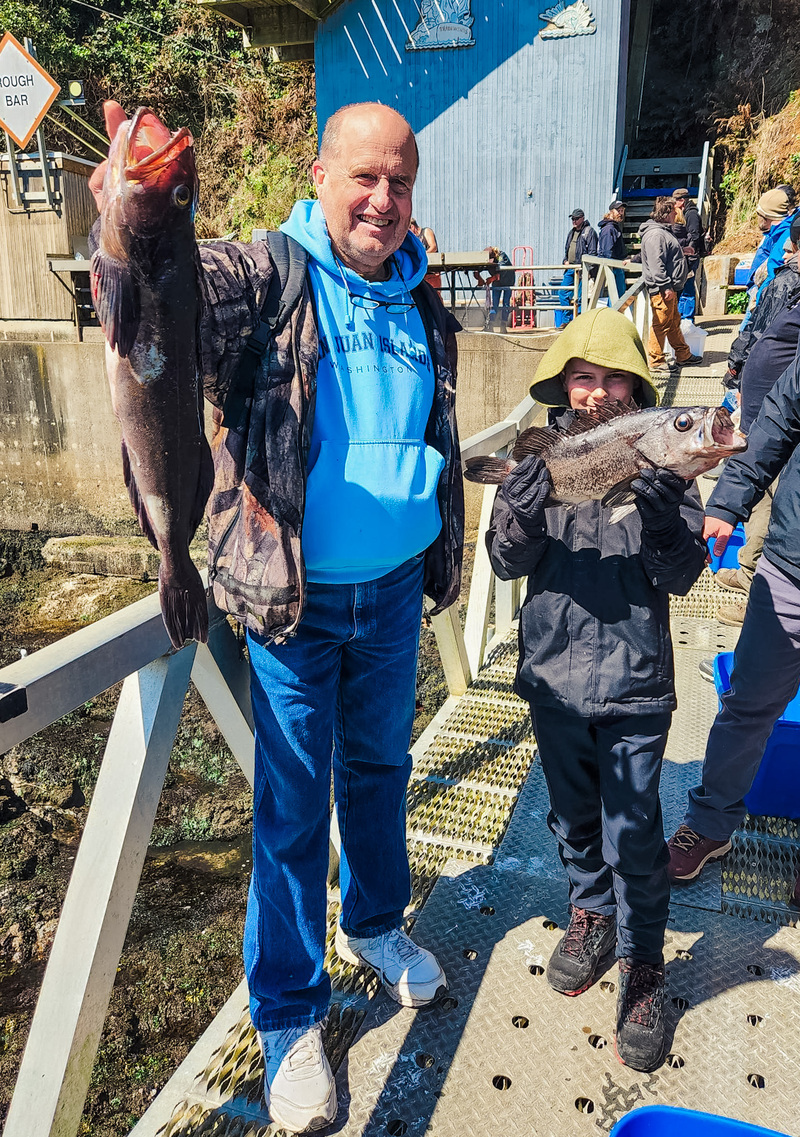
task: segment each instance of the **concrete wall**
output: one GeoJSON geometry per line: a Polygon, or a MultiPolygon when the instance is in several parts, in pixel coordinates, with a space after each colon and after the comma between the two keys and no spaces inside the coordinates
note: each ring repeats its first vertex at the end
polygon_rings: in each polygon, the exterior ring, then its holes
{"type": "MultiPolygon", "coordinates": [[[[138,532],[122,479],[119,426],[112,410],[104,364],[104,344],[100,338],[92,342],[0,341],[0,529],[28,530],[35,524],[40,531],[58,535],[138,532]]],[[[460,431],[463,438],[503,418],[527,393],[540,354],[552,341],[552,335],[543,333],[517,338],[481,333],[461,333],[458,396],[460,431]]],[[[22,335],[19,323],[15,335],[22,335]]]]}

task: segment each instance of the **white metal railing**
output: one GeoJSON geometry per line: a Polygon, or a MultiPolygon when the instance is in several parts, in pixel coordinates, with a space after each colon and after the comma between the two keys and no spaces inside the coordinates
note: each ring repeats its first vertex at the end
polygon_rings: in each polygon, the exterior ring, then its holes
{"type": "Polygon", "coordinates": [[[588,311],[598,307],[605,293],[609,307],[624,312],[634,323],[645,347],[649,337],[651,313],[649,297],[642,273],[641,265],[618,260],[586,255],[582,261],[581,311],[588,311]],[[622,269],[626,274],[626,289],[621,295],[613,269],[622,269]],[[628,274],[636,278],[629,284],[627,278],[628,274]],[[596,268],[596,274],[593,280],[591,274],[596,268]]]}

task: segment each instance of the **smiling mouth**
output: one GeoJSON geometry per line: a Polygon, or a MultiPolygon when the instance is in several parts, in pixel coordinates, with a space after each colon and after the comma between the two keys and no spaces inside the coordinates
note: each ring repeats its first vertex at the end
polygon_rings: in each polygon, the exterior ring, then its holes
{"type": "Polygon", "coordinates": [[[356,216],[359,221],[378,228],[388,227],[392,223],[389,219],[379,218],[364,214],[360,214],[356,216]]]}

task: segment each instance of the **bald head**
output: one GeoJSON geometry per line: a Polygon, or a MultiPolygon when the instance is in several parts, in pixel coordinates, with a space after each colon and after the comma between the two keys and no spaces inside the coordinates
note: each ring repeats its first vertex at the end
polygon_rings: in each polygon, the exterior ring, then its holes
{"type": "Polygon", "coordinates": [[[400,247],[408,231],[412,209],[412,192],[418,165],[418,153],[413,133],[407,121],[393,109],[378,103],[362,103],[344,107],[329,118],[324,131],[319,155],[312,168],[312,174],[334,252],[341,262],[368,280],[386,279],[389,269],[385,262],[400,247]]]}
{"type": "Polygon", "coordinates": [[[319,157],[323,162],[337,154],[341,145],[342,136],[346,134],[348,128],[358,131],[363,130],[379,133],[384,130],[398,133],[405,142],[409,137],[413,146],[416,165],[418,168],[419,156],[416,141],[412,130],[406,119],[392,108],[380,103],[358,103],[345,105],[328,118],[323,133],[319,150],[319,157]]]}

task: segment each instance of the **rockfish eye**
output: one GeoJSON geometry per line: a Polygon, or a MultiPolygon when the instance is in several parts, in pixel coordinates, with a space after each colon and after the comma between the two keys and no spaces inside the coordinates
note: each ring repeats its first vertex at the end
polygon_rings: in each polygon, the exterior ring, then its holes
{"type": "Polygon", "coordinates": [[[676,430],[683,432],[690,430],[694,424],[692,416],[687,413],[682,413],[676,417],[673,424],[676,430]]]}
{"type": "Polygon", "coordinates": [[[174,203],[178,206],[184,208],[189,205],[192,198],[191,189],[185,185],[178,185],[173,191],[172,196],[174,203]]]}

